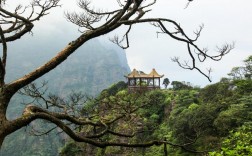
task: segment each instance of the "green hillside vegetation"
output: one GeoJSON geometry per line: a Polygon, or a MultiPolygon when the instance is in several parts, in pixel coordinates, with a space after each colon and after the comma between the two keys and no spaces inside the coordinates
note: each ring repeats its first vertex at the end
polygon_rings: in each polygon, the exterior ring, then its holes
{"type": "MultiPolygon", "coordinates": [[[[248,61],[251,56],[244,61],[245,66],[240,68],[244,71],[239,78],[232,76],[229,78],[223,78],[217,83],[205,87],[201,89],[193,87],[181,82],[174,81],[172,89],[156,90],[139,94],[137,93],[128,93],[126,86],[122,81],[101,92],[98,98],[87,103],[82,109],[82,113],[91,116],[95,115],[96,120],[106,121],[106,119],[110,119],[120,113],[126,113],[125,117],[112,126],[114,131],[119,133],[128,134],[127,137],[118,137],[114,135],[107,134],[98,139],[105,141],[115,141],[131,143],[141,143],[153,140],[168,140],[172,145],[167,144],[167,150],[164,149],[164,145],[154,146],[147,148],[137,148],[115,147],[98,148],[87,144],[68,141],[60,151],[60,155],[65,156],[102,155],[121,155],[134,156],[138,155],[153,156],[163,156],[166,151],[170,155],[179,155],[183,156],[198,155],[209,155],[213,156],[226,155],[230,156],[241,155],[252,155],[251,129],[252,121],[252,98],[251,61],[248,61]],[[132,108],[138,108],[137,111],[131,112],[132,108]],[[182,148],[174,145],[184,145],[182,148]],[[129,134],[136,134],[131,136],[129,134]]],[[[91,133],[92,129],[79,129],[79,133],[91,133]]]]}

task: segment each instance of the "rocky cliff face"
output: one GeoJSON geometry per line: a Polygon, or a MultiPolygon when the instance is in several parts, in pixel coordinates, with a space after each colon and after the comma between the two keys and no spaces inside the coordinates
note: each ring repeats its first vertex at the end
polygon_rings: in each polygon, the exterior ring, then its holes
{"type": "MultiPolygon", "coordinates": [[[[70,90],[74,89],[94,95],[98,94],[102,90],[108,87],[113,83],[118,81],[125,80],[124,76],[130,71],[127,61],[126,56],[124,51],[115,45],[109,42],[106,42],[96,39],[90,41],[77,50],[77,52],[72,55],[63,63],[40,79],[48,81],[50,88],[53,92],[57,92],[61,94],[66,94],[70,90]]],[[[53,48],[38,44],[33,47],[38,47],[31,50],[30,46],[24,45],[22,43],[18,43],[12,50],[10,54],[9,59],[7,73],[7,77],[8,81],[13,80],[29,72],[35,68],[41,65],[55,54],[49,52],[51,51],[57,51],[57,48],[53,48]]],[[[49,40],[47,45],[53,44],[49,40]]]]}
{"type": "Polygon", "coordinates": [[[99,92],[108,87],[112,84],[119,81],[125,80],[124,76],[130,71],[129,67],[127,63],[125,52],[114,45],[110,44],[105,45],[96,40],[89,42],[84,46],[74,55],[70,57],[67,61],[45,77],[46,80],[49,79],[49,85],[62,96],[66,94],[73,89],[86,93],[93,96],[98,94],[99,92]]]}
{"type": "MultiPolygon", "coordinates": [[[[48,81],[48,91],[54,93],[65,96],[73,90],[80,91],[89,95],[94,96],[98,94],[102,90],[108,87],[112,84],[119,81],[125,80],[124,76],[130,71],[126,57],[125,52],[113,44],[104,42],[96,39],[90,41],[84,45],[74,54],[68,58],[65,62],[49,73],[38,80],[39,81],[43,80],[48,81]]],[[[33,69],[38,67],[55,54],[53,53],[48,53],[48,51],[58,51],[58,49],[53,46],[61,45],[60,41],[53,41],[51,37],[44,43],[34,42],[32,47],[28,45],[25,39],[24,40],[25,44],[22,42],[10,45],[10,50],[7,74],[7,82],[11,81],[25,74],[33,69]]],[[[0,156],[6,156],[13,155],[11,156],[36,155],[57,155],[58,149],[61,145],[59,137],[55,134],[39,137],[32,137],[27,133],[25,129],[22,129],[7,138],[4,143],[0,152],[0,156]]],[[[10,108],[8,111],[9,118],[14,118],[22,113],[24,105],[20,104],[24,97],[17,95],[12,100],[10,108]]],[[[42,125],[46,126],[47,124],[42,125]]]]}

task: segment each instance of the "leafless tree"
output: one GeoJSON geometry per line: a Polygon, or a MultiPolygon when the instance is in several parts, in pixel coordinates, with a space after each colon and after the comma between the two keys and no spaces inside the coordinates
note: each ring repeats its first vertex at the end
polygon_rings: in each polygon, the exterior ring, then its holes
{"type": "MultiPolygon", "coordinates": [[[[178,145],[170,143],[166,141],[154,141],[135,144],[131,144],[123,142],[105,142],[93,139],[110,132],[108,126],[119,119],[125,117],[125,114],[118,115],[114,118],[107,121],[91,121],[86,117],[78,116],[72,111],[71,105],[65,103],[72,101],[65,101],[52,95],[49,99],[43,99],[43,94],[36,94],[37,90],[36,86],[31,85],[34,81],[49,72],[67,59],[77,49],[91,39],[108,33],[124,25],[129,27],[122,39],[115,37],[113,41],[123,48],[129,47],[129,36],[132,26],[143,23],[150,23],[159,29],[159,33],[165,34],[178,41],[183,42],[187,46],[189,55],[192,61],[191,67],[187,61],[185,64],[179,62],[178,58],[174,59],[180,66],[191,70],[196,69],[208,78],[210,77],[201,71],[196,65],[196,59],[203,63],[207,58],[218,61],[233,48],[233,45],[226,44],[218,49],[218,53],[212,56],[208,53],[207,49],[201,48],[196,44],[202,29],[202,25],[196,33],[194,38],[189,37],[184,31],[180,24],[171,19],[159,18],[145,18],[145,14],[150,11],[152,6],[156,4],[156,0],[117,0],[114,2],[118,4],[118,9],[110,11],[97,10],[90,6],[92,1],[86,0],[79,0],[78,5],[84,12],[80,14],[74,13],[65,13],[67,20],[79,26],[83,30],[78,38],[71,42],[59,51],[57,55],[41,66],[26,75],[6,84],[5,78],[8,49],[8,43],[20,39],[25,35],[32,31],[34,26],[34,22],[39,20],[48,14],[50,10],[60,5],[60,0],[32,0],[29,6],[18,5],[12,12],[6,8],[7,4],[11,5],[12,1],[4,0],[0,0],[0,42],[2,45],[2,57],[0,61],[0,148],[5,138],[5,137],[21,128],[26,126],[34,120],[41,119],[48,121],[54,124],[76,141],[89,143],[98,147],[115,146],[138,147],[146,147],[154,145],[169,144],[183,148],[185,145],[178,145]],[[13,120],[7,120],[6,115],[6,111],[9,105],[10,100],[14,94],[18,92],[21,88],[27,89],[28,93],[31,89],[30,96],[44,100],[46,107],[41,107],[33,105],[27,105],[24,111],[23,115],[13,120]],[[78,125],[83,127],[86,126],[100,127],[104,129],[93,136],[80,135],[72,128],[72,124],[78,125]],[[53,111],[49,109],[52,106],[57,107],[58,111],[53,111]],[[126,45],[121,44],[126,40],[126,45]],[[170,30],[170,27],[174,27],[174,30],[170,30]],[[23,88],[27,86],[31,88],[23,88]]],[[[71,100],[77,100],[82,98],[75,96],[71,100]]],[[[134,111],[137,107],[129,111],[134,111]]]]}

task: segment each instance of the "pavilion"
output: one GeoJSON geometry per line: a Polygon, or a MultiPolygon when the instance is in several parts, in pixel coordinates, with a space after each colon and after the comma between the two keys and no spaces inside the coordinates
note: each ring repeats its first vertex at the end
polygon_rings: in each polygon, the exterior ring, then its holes
{"type": "Polygon", "coordinates": [[[160,89],[160,78],[161,78],[165,75],[159,75],[156,71],[155,69],[151,69],[153,70],[148,74],[145,73],[141,71],[137,71],[136,69],[133,69],[133,71],[125,77],[127,78],[128,82],[128,90],[131,91],[142,91],[147,90],[160,89]]]}

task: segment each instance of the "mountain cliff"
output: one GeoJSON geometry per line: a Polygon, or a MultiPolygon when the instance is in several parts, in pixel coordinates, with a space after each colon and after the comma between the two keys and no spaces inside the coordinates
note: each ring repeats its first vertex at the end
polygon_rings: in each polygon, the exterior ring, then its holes
{"type": "MultiPolygon", "coordinates": [[[[127,61],[126,56],[124,51],[113,44],[108,42],[100,41],[98,39],[92,40],[83,45],[78,51],[68,58],[65,62],[58,66],[58,67],[41,78],[41,80],[45,80],[49,82],[50,88],[54,91],[64,94],[68,92],[68,90],[76,89],[90,94],[91,95],[96,95],[102,90],[106,88],[113,83],[121,80],[125,80],[123,76],[130,71],[127,61]]],[[[7,78],[9,81],[17,78],[21,76],[35,68],[39,66],[53,56],[52,53],[45,53],[53,48],[49,47],[44,47],[44,45],[36,45],[34,46],[41,50],[35,51],[28,46],[21,43],[16,47],[12,48],[13,52],[10,54],[7,72],[7,78]],[[21,53],[18,49],[22,49],[21,53]]],[[[48,42],[49,45],[51,44],[49,40],[48,42]]]]}
{"type": "MultiPolygon", "coordinates": [[[[124,51],[113,44],[101,40],[95,39],[86,43],[64,62],[55,69],[44,76],[37,81],[48,81],[48,92],[56,93],[61,96],[65,96],[73,90],[85,93],[91,96],[95,96],[102,90],[108,87],[112,84],[119,81],[125,80],[124,76],[130,71],[124,51]]],[[[55,40],[55,38],[49,38],[42,43],[36,41],[35,37],[31,44],[32,46],[29,45],[26,38],[21,41],[10,45],[10,53],[8,57],[7,82],[9,82],[18,78],[38,67],[44,63],[53,56],[56,54],[54,53],[48,53],[48,51],[60,51],[56,47],[63,45],[65,41],[55,40]]],[[[26,130],[26,127],[8,137],[4,142],[0,154],[2,156],[44,155],[57,155],[58,149],[62,144],[60,137],[54,134],[38,137],[30,136],[26,130]]],[[[21,104],[25,97],[16,94],[12,99],[11,105],[8,111],[8,117],[11,118],[21,115],[24,105],[21,104]]],[[[34,125],[39,124],[36,122],[31,124],[34,125]]]]}

